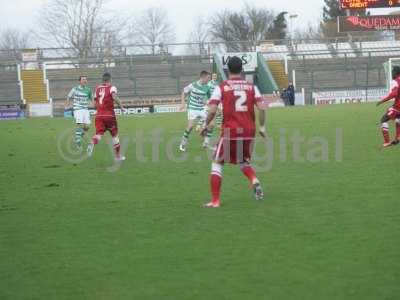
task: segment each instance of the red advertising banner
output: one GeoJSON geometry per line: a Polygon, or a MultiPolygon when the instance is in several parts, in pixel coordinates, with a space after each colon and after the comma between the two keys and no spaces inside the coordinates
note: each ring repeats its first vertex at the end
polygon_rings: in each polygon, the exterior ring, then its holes
{"type": "Polygon", "coordinates": [[[375,31],[396,30],[400,30],[400,15],[378,15],[374,16],[358,16],[338,17],[338,31],[341,32],[368,31],[375,31]]]}
{"type": "Polygon", "coordinates": [[[357,9],[376,8],[399,7],[400,7],[400,0],[340,0],[340,5],[342,9],[357,9]]]}

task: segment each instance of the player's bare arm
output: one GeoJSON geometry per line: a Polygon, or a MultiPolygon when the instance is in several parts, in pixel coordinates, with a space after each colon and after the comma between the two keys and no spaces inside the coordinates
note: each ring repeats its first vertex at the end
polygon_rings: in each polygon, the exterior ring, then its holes
{"type": "Polygon", "coordinates": [[[67,109],[71,109],[72,107],[73,100],[72,100],[74,93],[74,89],[73,89],[68,93],[66,101],[66,107],[67,109]]]}
{"type": "Polygon", "coordinates": [[[398,95],[399,91],[399,87],[397,83],[395,83],[395,84],[387,96],[380,100],[376,105],[379,106],[384,103],[391,100],[396,98],[398,95]]]}
{"type": "Polygon", "coordinates": [[[264,138],[266,138],[266,128],[265,124],[266,122],[265,109],[266,108],[262,107],[261,103],[257,103],[258,114],[259,126],[259,134],[264,138]]]}
{"type": "Polygon", "coordinates": [[[209,110],[206,121],[205,126],[201,133],[202,136],[205,136],[210,128],[209,128],[211,123],[212,123],[216,116],[218,109],[218,105],[214,104],[210,104],[209,106],[209,110]]]}
{"type": "Polygon", "coordinates": [[[377,104],[375,105],[379,106],[384,103],[393,99],[394,98],[396,97],[391,95],[393,94],[391,92],[391,94],[377,102],[377,104]]]}
{"type": "Polygon", "coordinates": [[[93,105],[96,110],[98,109],[98,101],[97,90],[94,95],[94,100],[92,101],[94,101],[93,105]]]}
{"type": "Polygon", "coordinates": [[[124,108],[120,99],[116,93],[112,93],[112,97],[115,103],[119,106],[122,111],[124,108]]]}
{"type": "Polygon", "coordinates": [[[91,107],[96,108],[96,99],[95,95],[92,95],[92,98],[90,104],[91,107]]]}
{"type": "Polygon", "coordinates": [[[183,91],[181,95],[181,109],[182,111],[185,110],[186,106],[186,99],[188,95],[188,94],[183,91]]]}
{"type": "Polygon", "coordinates": [[[72,104],[71,105],[72,102],[70,97],[68,96],[66,100],[66,107],[67,109],[71,108],[72,104]]]}
{"type": "Polygon", "coordinates": [[[378,101],[376,105],[379,106],[384,103],[391,100],[396,97],[397,93],[398,93],[398,89],[396,87],[390,94],[379,101],[378,101]]]}

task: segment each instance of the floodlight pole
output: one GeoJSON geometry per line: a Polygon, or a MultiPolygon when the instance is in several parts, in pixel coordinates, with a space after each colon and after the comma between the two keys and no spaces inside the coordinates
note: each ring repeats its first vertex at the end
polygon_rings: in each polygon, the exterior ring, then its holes
{"type": "Polygon", "coordinates": [[[289,14],[290,26],[290,32],[291,30],[290,34],[292,43],[293,45],[294,31],[294,20],[298,18],[300,16],[297,14],[291,14],[290,16],[289,14]]]}

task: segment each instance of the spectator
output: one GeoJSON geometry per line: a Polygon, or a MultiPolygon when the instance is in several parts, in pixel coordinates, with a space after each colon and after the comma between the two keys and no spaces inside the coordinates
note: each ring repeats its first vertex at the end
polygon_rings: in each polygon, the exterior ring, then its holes
{"type": "Polygon", "coordinates": [[[289,104],[288,92],[287,89],[282,89],[281,94],[280,92],[280,96],[283,101],[285,105],[286,106],[290,105],[289,104]]]}
{"type": "Polygon", "coordinates": [[[287,89],[286,90],[287,92],[288,102],[290,106],[294,106],[295,104],[295,88],[292,82],[290,82],[287,89]]]}

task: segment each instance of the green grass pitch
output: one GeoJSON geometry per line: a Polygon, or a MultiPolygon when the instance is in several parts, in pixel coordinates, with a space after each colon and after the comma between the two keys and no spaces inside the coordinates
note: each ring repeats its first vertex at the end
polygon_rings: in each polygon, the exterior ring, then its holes
{"type": "Polygon", "coordinates": [[[223,208],[212,210],[200,208],[209,196],[208,177],[210,165],[197,137],[192,134],[188,158],[180,163],[167,159],[167,150],[181,134],[185,124],[184,113],[120,118],[120,127],[128,160],[118,169],[113,169],[109,145],[102,140],[92,159],[75,164],[62,159],[57,145],[60,136],[74,126],[71,119],[32,119],[0,122],[0,299],[75,299],[286,299],[400,299],[400,225],[399,168],[400,146],[382,151],[378,121],[384,110],[368,104],[284,109],[273,109],[268,112],[268,130],[274,142],[274,157],[270,170],[258,173],[266,191],[266,199],[262,202],[253,201],[248,184],[236,166],[225,166],[223,183],[223,208]],[[329,146],[328,161],[315,162],[294,160],[289,136],[298,129],[306,140],[300,150],[303,156],[317,147],[311,141],[325,140],[329,146]],[[142,130],[146,139],[156,127],[164,130],[158,159],[152,160],[153,148],[148,142],[144,148],[146,162],[136,159],[136,145],[132,139],[142,130]],[[336,128],[342,129],[342,154],[337,153],[336,128]],[[278,147],[286,135],[287,141],[286,159],[278,147]]]}

